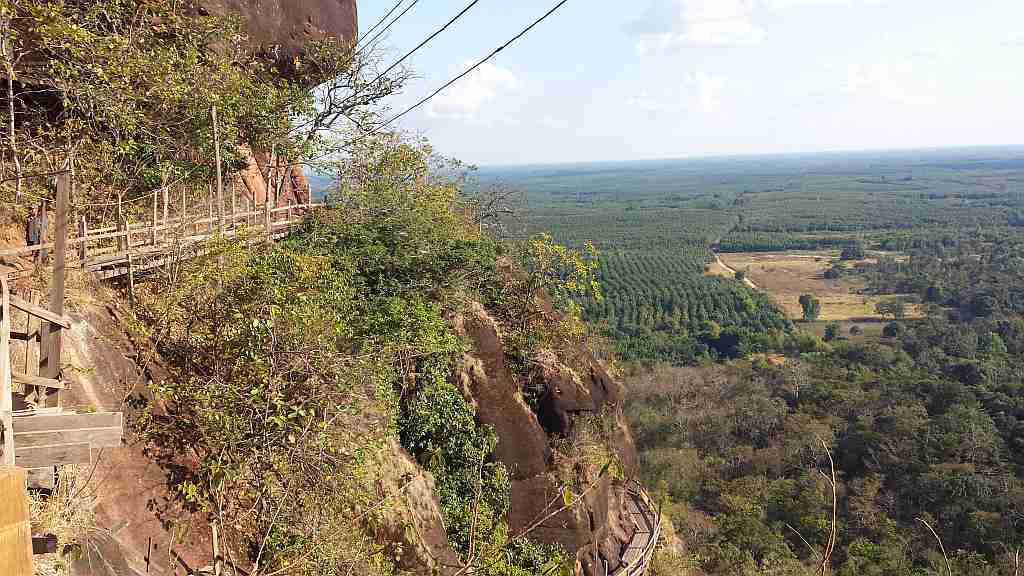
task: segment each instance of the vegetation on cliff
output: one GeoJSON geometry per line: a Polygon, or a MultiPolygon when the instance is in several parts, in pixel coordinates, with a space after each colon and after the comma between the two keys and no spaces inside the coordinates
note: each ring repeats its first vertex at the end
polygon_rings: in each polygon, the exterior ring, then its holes
{"type": "Polygon", "coordinates": [[[690,553],[709,574],[818,573],[834,525],[838,540],[828,562],[837,574],[946,574],[941,541],[953,573],[969,575],[1013,574],[1020,570],[1020,549],[1024,541],[1019,521],[1024,505],[1022,430],[1024,380],[1018,367],[1024,353],[1018,288],[1024,278],[1019,239],[1003,236],[995,243],[981,238],[925,242],[912,252],[910,263],[884,260],[864,271],[878,290],[913,291],[930,301],[925,319],[894,321],[881,341],[856,343],[838,339],[826,350],[779,363],[756,359],[712,367],[639,369],[632,377],[628,411],[641,451],[647,483],[673,501],[667,510],[690,553]],[[830,450],[837,474],[835,520],[829,455],[830,450]]]}
{"type": "MultiPolygon", "coordinates": [[[[53,175],[70,171],[74,176],[72,219],[89,213],[92,221],[139,217],[143,209],[128,202],[168,185],[189,204],[208,197],[220,173],[230,178],[262,154],[261,171],[272,165],[325,167],[339,178],[328,208],[309,216],[299,232],[277,246],[242,237],[221,241],[201,260],[172,262],[137,287],[132,328],[150,360],[170,373],[134,400],[144,414],[137,424],[166,473],[172,497],[155,511],[170,524],[181,506],[216,529],[224,564],[255,574],[433,573],[513,575],[560,574],[575,568],[574,550],[532,540],[534,528],[564,510],[575,514],[596,484],[622,471],[604,437],[586,431],[587,458],[573,456],[574,434],[546,438],[542,453],[572,471],[546,484],[547,509],[524,528],[510,528],[510,470],[494,457],[499,438],[478,416],[472,398],[454,382],[469,349],[450,319],[478,302],[500,319],[501,338],[525,389],[534,358],[542,348],[557,355],[586,341],[586,331],[569,296],[595,293],[595,259],[541,237],[504,247],[480,227],[494,215],[462,193],[465,167],[439,158],[429,146],[388,134],[367,135],[375,120],[373,105],[400,88],[408,73],[399,68],[378,77],[373,54],[334,40],[310,42],[286,74],[247,47],[243,22],[230,16],[210,16],[171,0],[38,3],[0,0],[3,77],[13,112],[6,110],[0,193],[20,209],[52,197],[53,175]]],[[[290,169],[262,174],[280,192],[290,169]]],[[[523,403],[524,390],[515,388],[509,401],[523,403]]]]}
{"type": "MultiPolygon", "coordinates": [[[[547,328],[537,290],[551,286],[567,291],[593,290],[592,271],[579,257],[541,237],[523,252],[534,256],[517,282],[497,265],[503,248],[463,216],[473,204],[460,196],[457,181],[440,178],[431,149],[403,144],[376,154],[361,155],[362,170],[375,176],[332,197],[337,207],[311,215],[299,233],[275,247],[228,241],[204,261],[184,265],[149,289],[141,300],[140,322],[176,375],[157,386],[157,401],[145,422],[157,456],[173,466],[175,487],[190,506],[209,514],[240,558],[267,573],[344,573],[345,569],[389,571],[416,565],[401,550],[418,536],[405,533],[406,542],[374,540],[374,525],[389,514],[389,502],[376,499],[372,486],[382,472],[371,467],[393,437],[432,475],[450,546],[476,574],[554,574],[572,564],[562,548],[530,542],[528,533],[509,533],[509,473],[493,456],[497,439],[492,429],[480,424],[468,399],[450,382],[467,348],[443,315],[480,300],[512,320],[521,343],[509,353],[526,357],[539,346],[558,348],[573,324],[571,314],[547,328]]],[[[593,486],[569,481],[551,511],[572,506],[593,486]]],[[[592,464],[601,476],[617,470],[606,457],[592,464]]]]}

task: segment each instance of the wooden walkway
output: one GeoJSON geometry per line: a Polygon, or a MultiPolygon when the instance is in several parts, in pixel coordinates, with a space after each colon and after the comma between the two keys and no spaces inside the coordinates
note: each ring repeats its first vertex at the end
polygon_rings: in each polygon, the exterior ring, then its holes
{"type": "Polygon", "coordinates": [[[98,449],[120,446],[124,422],[120,412],[75,413],[61,409],[61,391],[67,387],[61,372],[62,331],[71,327],[71,320],[64,315],[65,273],[67,266],[78,266],[102,278],[127,277],[133,287],[135,275],[178,260],[204,254],[213,239],[242,237],[252,242],[277,240],[295,231],[303,216],[323,204],[312,203],[274,207],[267,201],[261,209],[237,212],[233,196],[230,211],[222,204],[215,211],[212,199],[205,207],[206,215],[189,215],[184,199],[177,217],[172,218],[165,188],[152,193],[152,217],[148,221],[131,223],[124,219],[116,226],[91,227],[83,215],[77,223],[77,234],[70,233],[68,213],[69,179],[65,174],[58,179],[55,228],[52,243],[0,250],[0,257],[34,256],[40,250],[53,250],[53,271],[48,308],[38,305],[39,298],[22,299],[10,292],[9,279],[25,271],[15,266],[0,267],[0,427],[0,464],[30,469],[44,471],[38,477],[52,476],[53,465],[90,463],[98,449]],[[12,342],[24,343],[24,367],[13,367],[12,342]],[[25,331],[13,330],[13,310],[23,311],[27,316],[25,331]],[[161,192],[164,200],[163,211],[157,210],[161,192]]]}
{"type": "Polygon", "coordinates": [[[630,516],[636,528],[632,540],[624,550],[622,555],[623,565],[609,576],[641,576],[647,573],[660,535],[660,510],[654,506],[645,489],[638,484],[634,484],[628,491],[629,500],[627,505],[630,516]]]}

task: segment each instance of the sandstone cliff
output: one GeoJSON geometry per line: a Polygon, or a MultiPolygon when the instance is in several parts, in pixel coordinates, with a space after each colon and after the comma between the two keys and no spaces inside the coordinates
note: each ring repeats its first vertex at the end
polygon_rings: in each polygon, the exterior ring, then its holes
{"type": "MultiPolygon", "coordinates": [[[[513,532],[524,530],[539,519],[559,492],[559,469],[568,463],[570,473],[580,472],[585,463],[574,459],[576,446],[552,448],[561,441],[577,437],[577,425],[593,425],[591,419],[603,422],[606,430],[602,438],[591,438],[623,464],[628,477],[636,468],[636,455],[632,440],[621,412],[623,389],[600,362],[583,350],[572,350],[572,366],[552,350],[540,350],[532,358],[531,387],[542,391],[536,410],[528,405],[507,363],[501,324],[479,305],[474,305],[468,314],[453,314],[450,319],[458,332],[472,344],[459,372],[453,376],[465,396],[476,408],[478,420],[494,427],[499,439],[495,457],[509,469],[512,478],[510,527],[513,532]]],[[[626,513],[624,484],[606,476],[585,497],[583,506],[557,514],[536,528],[530,537],[539,541],[558,544],[577,557],[580,571],[588,576],[602,575],[619,567],[622,550],[632,535],[633,526],[626,513]]]]}

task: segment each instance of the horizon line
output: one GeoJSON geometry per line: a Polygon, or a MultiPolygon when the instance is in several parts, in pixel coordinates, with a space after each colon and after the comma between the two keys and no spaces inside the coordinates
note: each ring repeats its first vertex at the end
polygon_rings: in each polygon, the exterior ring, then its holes
{"type": "Polygon", "coordinates": [[[979,144],[952,146],[885,148],[839,148],[800,152],[760,152],[729,154],[716,154],[681,156],[650,157],[621,160],[578,160],[474,164],[478,168],[510,168],[597,164],[620,163],[635,163],[667,161],[746,159],[777,157],[790,157],[844,154],[877,154],[907,152],[935,152],[961,150],[994,149],[1019,149],[1024,152],[1024,143],[1018,144],[979,144]]]}

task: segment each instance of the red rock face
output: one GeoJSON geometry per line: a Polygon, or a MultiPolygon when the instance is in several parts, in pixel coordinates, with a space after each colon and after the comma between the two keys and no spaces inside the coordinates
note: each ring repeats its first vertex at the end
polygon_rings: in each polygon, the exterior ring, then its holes
{"type": "MultiPolygon", "coordinates": [[[[511,477],[509,524],[513,533],[523,530],[550,511],[549,503],[560,498],[560,486],[550,475],[553,465],[549,439],[570,434],[579,417],[604,412],[616,422],[608,444],[623,464],[628,477],[635,476],[637,459],[631,435],[620,411],[623,389],[596,359],[586,354],[580,355],[573,371],[551,353],[541,353],[531,361],[537,367],[534,384],[545,391],[539,405],[539,416],[523,401],[507,365],[498,322],[479,305],[474,305],[467,316],[452,314],[449,319],[458,334],[467,338],[472,345],[453,381],[476,410],[480,422],[493,426],[499,440],[495,453],[496,459],[506,465],[511,477]]],[[[582,507],[557,514],[531,532],[531,538],[541,542],[560,544],[577,558],[582,576],[602,576],[619,568],[622,552],[635,530],[627,512],[625,484],[606,478],[584,498],[582,507]]]]}
{"type": "Polygon", "coordinates": [[[358,25],[356,0],[198,0],[198,4],[212,14],[237,13],[244,17],[252,45],[260,52],[274,57],[286,72],[295,57],[301,55],[308,41],[331,37],[354,43],[358,36],[358,25]]]}

